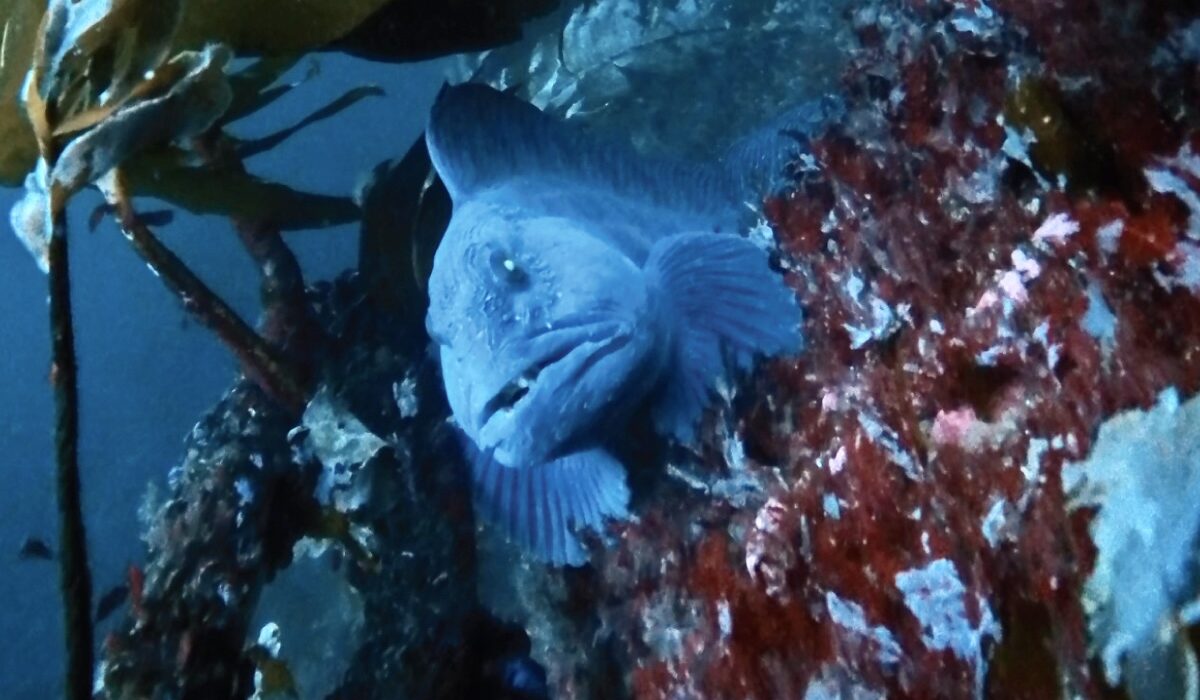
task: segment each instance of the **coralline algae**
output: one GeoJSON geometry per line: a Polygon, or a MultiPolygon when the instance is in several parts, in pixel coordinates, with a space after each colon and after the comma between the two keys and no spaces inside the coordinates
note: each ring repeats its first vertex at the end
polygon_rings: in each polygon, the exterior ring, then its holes
{"type": "MultiPolygon", "coordinates": [[[[760,374],[729,413],[745,444],[740,477],[761,483],[761,496],[737,506],[667,477],[634,506],[638,521],[617,528],[618,550],[593,553],[594,571],[581,573],[573,598],[556,609],[588,609],[587,639],[539,623],[529,626],[559,697],[579,697],[599,678],[599,665],[560,662],[556,649],[583,643],[631,674],[628,690],[637,698],[921,697],[1100,697],[1108,691],[1101,663],[1089,652],[1088,613],[1080,597],[1097,555],[1087,527],[1094,513],[1068,508],[1062,465],[1088,457],[1098,425],[1121,410],[1152,405],[1160,391],[1172,385],[1186,398],[1200,389],[1200,302],[1189,285],[1189,196],[1159,191],[1142,174],[1200,146],[1200,93],[1195,59],[1172,49],[1198,10],[1140,4],[1125,17],[1087,0],[910,3],[871,2],[852,10],[859,43],[844,77],[848,113],[839,125],[811,141],[790,189],[764,201],[786,270],[806,309],[806,355],[777,362],[760,374]],[[867,292],[892,312],[877,314],[867,292]],[[648,644],[671,631],[674,644],[648,644]]],[[[716,443],[706,445],[688,475],[726,470],[716,443]]],[[[1173,165],[1171,172],[1195,194],[1200,182],[1173,165]]],[[[530,605],[546,602],[527,581],[530,605]]]]}

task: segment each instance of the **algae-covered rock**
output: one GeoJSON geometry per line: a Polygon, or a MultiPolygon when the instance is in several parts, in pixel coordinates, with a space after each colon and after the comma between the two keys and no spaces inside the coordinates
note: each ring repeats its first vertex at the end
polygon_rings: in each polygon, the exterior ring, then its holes
{"type": "Polygon", "coordinates": [[[1148,411],[1127,411],[1101,424],[1098,441],[1089,458],[1066,473],[1075,483],[1075,506],[1100,506],[1089,529],[1098,549],[1095,567],[1085,586],[1084,601],[1089,617],[1093,646],[1103,663],[1107,680],[1114,685],[1122,680],[1135,698],[1197,697],[1198,684],[1195,655],[1182,630],[1200,615],[1181,611],[1200,594],[1200,563],[1195,552],[1200,533],[1200,398],[1181,403],[1174,389],[1163,392],[1157,405],[1148,411]]]}

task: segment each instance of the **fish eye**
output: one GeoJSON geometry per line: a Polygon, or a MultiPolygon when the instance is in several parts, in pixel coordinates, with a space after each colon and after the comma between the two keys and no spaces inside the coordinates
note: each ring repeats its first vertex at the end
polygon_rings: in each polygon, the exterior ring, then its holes
{"type": "Polygon", "coordinates": [[[512,255],[502,250],[496,250],[491,253],[489,262],[494,276],[499,281],[513,287],[522,288],[526,286],[529,280],[527,272],[523,269],[512,255]]]}

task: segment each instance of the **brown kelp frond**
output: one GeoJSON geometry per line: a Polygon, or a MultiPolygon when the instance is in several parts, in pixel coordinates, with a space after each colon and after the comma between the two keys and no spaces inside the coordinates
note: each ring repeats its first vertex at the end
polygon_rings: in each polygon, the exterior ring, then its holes
{"type": "Polygon", "coordinates": [[[205,285],[178,257],[162,244],[136,213],[117,173],[100,184],[106,200],[112,206],[123,234],[151,269],[182,302],[185,309],[218,336],[234,352],[247,376],[283,405],[292,410],[302,410],[306,399],[306,389],[277,350],[273,348],[225,302],[205,285]]]}
{"type": "MultiPolygon", "coordinates": [[[[215,44],[169,56],[167,52],[180,21],[177,3],[154,4],[145,9],[135,0],[123,2],[51,2],[42,23],[24,93],[26,113],[39,144],[40,163],[26,178],[26,193],[11,215],[12,224],[44,270],[47,266],[47,245],[53,225],[75,193],[91,184],[99,187],[114,210],[127,239],[188,309],[221,338],[241,361],[245,372],[285,406],[298,411],[306,400],[302,384],[265,342],[158,240],[133,210],[128,186],[120,168],[142,155],[160,153],[173,143],[188,143],[210,130],[233,102],[234,94],[225,70],[233,55],[228,48],[215,44]]],[[[317,211],[305,220],[348,220],[354,218],[354,206],[346,200],[331,198],[307,209],[317,211]]],[[[291,298],[302,297],[303,281],[289,251],[277,249],[263,270],[291,270],[291,298]]],[[[201,157],[199,165],[179,165],[190,161],[186,154],[176,160],[158,158],[157,163],[174,163],[183,170],[233,174],[256,186],[241,167],[213,167],[201,157]]],[[[275,229],[266,211],[252,218],[255,230],[275,229]]],[[[244,187],[229,213],[244,214],[235,204],[247,200],[244,187]]],[[[250,238],[244,237],[253,254],[262,257],[262,247],[254,249],[250,238]]],[[[170,186],[170,180],[158,177],[159,189],[170,186]]]]}
{"type": "Polygon", "coordinates": [[[60,523],[60,582],[64,605],[64,622],[67,650],[65,693],[68,700],[87,700],[92,697],[93,631],[91,616],[92,581],[88,560],[85,524],[82,511],[82,495],[78,451],[79,432],[77,368],[72,314],[68,246],[64,216],[61,211],[54,219],[54,230],[47,245],[52,351],[51,379],[55,402],[54,437],[56,456],[56,494],[60,523]]]}
{"type": "Polygon", "coordinates": [[[38,28],[44,9],[42,0],[0,0],[0,37],[0,106],[0,185],[19,186],[36,161],[38,153],[37,144],[31,127],[22,107],[13,96],[18,95],[29,68],[35,42],[38,36],[38,28]]]}
{"type": "Polygon", "coordinates": [[[242,0],[211,0],[201,3],[183,3],[176,0],[85,0],[81,2],[49,2],[42,0],[0,0],[0,95],[0,184],[16,186],[33,166],[39,140],[34,133],[40,117],[32,114],[33,126],[9,96],[19,94],[28,73],[39,84],[33,92],[57,112],[50,119],[57,125],[77,126],[121,106],[144,81],[146,74],[161,66],[168,57],[189,50],[200,51],[210,44],[221,43],[240,55],[265,55],[264,67],[281,67],[280,74],[302,53],[340,39],[386,4],[387,0],[265,0],[256,3],[256,12],[245,12],[242,0]]]}

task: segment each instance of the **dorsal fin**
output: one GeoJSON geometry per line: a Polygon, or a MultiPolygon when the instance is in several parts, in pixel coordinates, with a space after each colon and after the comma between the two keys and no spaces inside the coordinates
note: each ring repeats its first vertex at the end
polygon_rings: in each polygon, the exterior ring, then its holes
{"type": "Polygon", "coordinates": [[[432,109],[426,135],[431,157],[456,204],[492,188],[524,180],[575,188],[582,187],[713,220],[726,221],[736,205],[734,189],[722,169],[709,164],[643,157],[629,146],[594,138],[558,121],[529,104],[485,85],[464,84],[443,87],[432,109]]]}
{"type": "Polygon", "coordinates": [[[739,138],[728,149],[721,162],[746,199],[757,201],[791,182],[785,174],[788,164],[796,160],[798,156],[811,151],[810,140],[821,133],[831,124],[841,119],[845,112],[845,104],[836,97],[827,96],[797,104],[739,138]]]}

